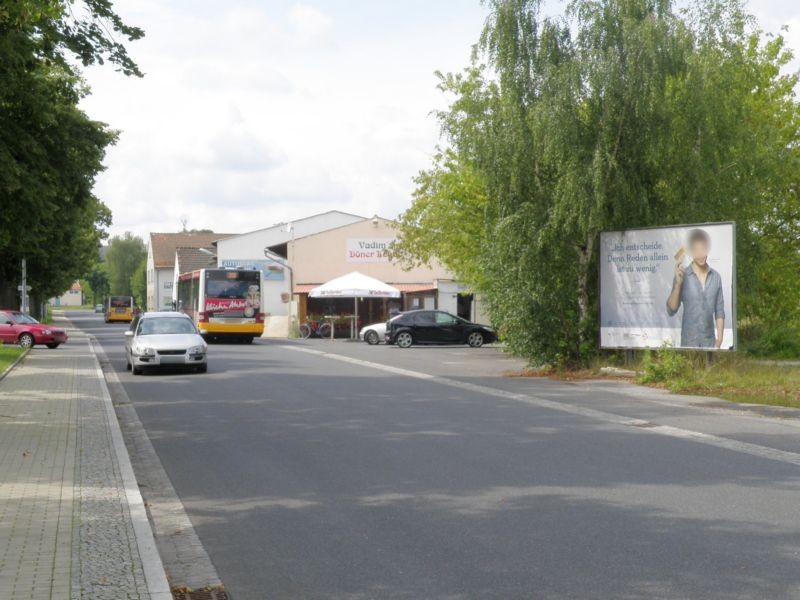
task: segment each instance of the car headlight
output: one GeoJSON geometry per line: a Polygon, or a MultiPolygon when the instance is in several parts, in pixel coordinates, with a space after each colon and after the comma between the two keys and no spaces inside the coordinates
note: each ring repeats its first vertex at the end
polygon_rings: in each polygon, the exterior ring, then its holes
{"type": "Polygon", "coordinates": [[[200,345],[189,348],[188,353],[191,355],[196,355],[203,354],[206,352],[206,348],[201,345],[200,345]]]}
{"type": "Polygon", "coordinates": [[[155,356],[155,351],[153,348],[145,347],[134,348],[134,353],[140,356],[155,356]]]}
{"type": "Polygon", "coordinates": [[[50,335],[52,334],[52,330],[48,329],[45,329],[43,333],[46,335],[50,335]]]}

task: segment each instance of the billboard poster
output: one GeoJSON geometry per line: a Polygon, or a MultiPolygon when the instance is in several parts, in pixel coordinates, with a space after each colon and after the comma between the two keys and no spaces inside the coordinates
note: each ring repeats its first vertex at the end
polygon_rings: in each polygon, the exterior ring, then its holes
{"type": "Polygon", "coordinates": [[[386,263],[390,262],[387,252],[391,245],[396,240],[393,238],[351,238],[346,240],[345,257],[346,262],[363,263],[386,263]]]}
{"type": "Polygon", "coordinates": [[[666,344],[678,348],[693,348],[711,350],[734,350],[736,342],[735,253],[735,225],[731,223],[714,223],[600,233],[600,340],[602,348],[657,348],[666,344]]]}

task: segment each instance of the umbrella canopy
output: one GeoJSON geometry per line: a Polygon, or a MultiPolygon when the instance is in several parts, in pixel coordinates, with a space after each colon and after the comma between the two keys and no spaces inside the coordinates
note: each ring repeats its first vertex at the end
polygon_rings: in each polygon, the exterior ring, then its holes
{"type": "Polygon", "coordinates": [[[355,271],[334,279],[312,289],[309,293],[309,297],[314,298],[359,298],[363,297],[382,298],[401,298],[401,291],[381,281],[355,271]]]}

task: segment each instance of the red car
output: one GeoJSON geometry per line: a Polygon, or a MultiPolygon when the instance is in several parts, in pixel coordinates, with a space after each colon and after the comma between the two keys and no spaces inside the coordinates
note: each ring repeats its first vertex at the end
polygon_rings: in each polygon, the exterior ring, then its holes
{"type": "Polygon", "coordinates": [[[68,339],[66,331],[62,328],[41,324],[30,316],[18,311],[6,310],[0,310],[0,343],[17,344],[25,348],[30,348],[36,345],[45,345],[53,350],[68,339]]]}

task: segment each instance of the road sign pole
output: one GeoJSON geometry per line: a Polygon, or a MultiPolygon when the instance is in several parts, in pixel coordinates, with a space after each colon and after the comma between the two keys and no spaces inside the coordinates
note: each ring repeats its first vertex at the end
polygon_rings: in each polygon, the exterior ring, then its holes
{"type": "Polygon", "coordinates": [[[28,300],[27,272],[26,259],[22,258],[22,283],[21,298],[22,302],[21,311],[27,315],[29,311],[28,300]]]}

